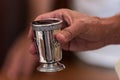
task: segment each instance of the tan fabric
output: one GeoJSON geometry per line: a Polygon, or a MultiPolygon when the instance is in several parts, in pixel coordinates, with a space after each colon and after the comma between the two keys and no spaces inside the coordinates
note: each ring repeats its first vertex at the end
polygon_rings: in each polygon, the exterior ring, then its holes
{"type": "Polygon", "coordinates": [[[120,59],[119,59],[116,64],[115,67],[115,69],[117,73],[119,80],[120,80],[120,59]]]}

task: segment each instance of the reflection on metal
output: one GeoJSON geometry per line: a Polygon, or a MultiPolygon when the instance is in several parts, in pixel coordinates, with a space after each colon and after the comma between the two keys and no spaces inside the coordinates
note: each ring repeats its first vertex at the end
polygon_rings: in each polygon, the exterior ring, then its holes
{"type": "Polygon", "coordinates": [[[62,70],[66,67],[65,66],[59,62],[62,58],[62,51],[60,45],[60,43],[58,43],[54,36],[54,34],[60,30],[61,30],[62,24],[62,20],[61,20],[54,18],[49,18],[51,19],[43,20],[35,21],[32,23],[32,27],[34,34],[34,41],[36,45],[37,51],[39,52],[37,52],[39,57],[39,61],[41,64],[37,69],[38,71],[47,72],[54,72],[62,70]]]}

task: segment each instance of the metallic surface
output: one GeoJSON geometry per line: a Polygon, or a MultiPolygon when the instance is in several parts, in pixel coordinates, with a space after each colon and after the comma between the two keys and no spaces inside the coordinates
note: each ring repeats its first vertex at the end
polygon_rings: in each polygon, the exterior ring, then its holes
{"type": "Polygon", "coordinates": [[[36,46],[38,53],[37,51],[39,58],[39,62],[42,63],[37,69],[38,70],[44,72],[54,72],[59,71],[65,68],[63,64],[59,63],[59,62],[62,58],[62,52],[61,48],[60,43],[59,44],[55,38],[54,39],[54,34],[60,30],[61,30],[62,25],[62,21],[58,19],[54,19],[52,18],[50,19],[37,21],[33,22],[33,26],[32,26],[34,34],[34,39],[36,46]]]}

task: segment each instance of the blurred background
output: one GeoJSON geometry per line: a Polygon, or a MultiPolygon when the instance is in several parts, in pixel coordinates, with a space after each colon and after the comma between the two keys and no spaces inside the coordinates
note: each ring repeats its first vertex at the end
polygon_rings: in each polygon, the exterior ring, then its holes
{"type": "MultiPolygon", "coordinates": [[[[100,6],[106,3],[108,3],[108,0],[101,0],[101,2],[98,1],[100,0],[87,1],[89,0],[70,0],[72,1],[66,0],[9,0],[0,0],[0,51],[0,71],[1,69],[0,79],[5,80],[19,80],[17,79],[24,80],[22,79],[29,80],[40,80],[38,79],[45,80],[51,79],[58,80],[64,79],[67,80],[74,80],[72,79],[79,80],[100,80],[118,80],[116,73],[114,69],[114,65],[116,58],[116,57],[112,58],[110,58],[113,62],[107,59],[105,59],[109,57],[103,57],[104,55],[101,56],[100,54],[96,56],[96,53],[104,53],[103,51],[107,52],[106,51],[106,49],[96,51],[84,52],[73,52],[63,51],[63,58],[62,62],[66,65],[66,69],[60,72],[54,73],[44,73],[38,72],[36,71],[36,67],[38,63],[38,61],[34,60],[34,57],[30,54],[28,50],[30,45],[30,41],[27,36],[30,25],[31,27],[31,22],[39,15],[47,12],[62,8],[67,8],[79,11],[80,12],[85,13],[89,15],[93,15],[103,17],[107,16],[105,17],[111,16],[120,12],[119,10],[117,10],[119,6],[114,6],[110,4],[114,2],[112,2],[108,4],[106,9],[110,8],[111,10],[110,6],[114,7],[112,13],[111,11],[111,15],[109,11],[103,13],[102,11],[106,11],[107,10],[102,10],[106,7],[104,6],[101,10],[100,6]],[[93,7],[89,9],[90,6],[94,6],[93,7]],[[111,64],[109,65],[105,64],[107,63],[111,64]],[[93,64],[93,61],[97,61],[95,62],[93,64]],[[107,62],[105,63],[103,65],[103,62],[107,62]],[[100,7],[95,7],[95,6],[99,6],[100,7]],[[96,64],[96,63],[100,63],[101,64],[96,64]],[[91,55],[87,54],[91,53],[91,55]],[[106,14],[109,13],[109,15],[106,14]],[[101,14],[98,13],[100,12],[101,14]]],[[[120,5],[115,3],[120,3],[120,1],[116,0],[114,5],[120,5]]],[[[119,52],[115,49],[114,48],[113,52],[117,51],[117,57],[119,52]]],[[[111,50],[108,47],[107,50],[111,50]]]]}
{"type": "Polygon", "coordinates": [[[28,2],[23,0],[10,0],[12,1],[6,0],[0,0],[0,31],[1,29],[0,34],[0,68],[4,62],[6,55],[9,49],[14,42],[17,37],[25,30],[27,22],[28,16],[28,2]]]}

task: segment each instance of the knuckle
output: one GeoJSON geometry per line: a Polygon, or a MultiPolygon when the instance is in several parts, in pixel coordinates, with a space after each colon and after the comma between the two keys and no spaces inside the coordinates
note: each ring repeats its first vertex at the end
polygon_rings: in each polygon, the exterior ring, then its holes
{"type": "Polygon", "coordinates": [[[58,10],[60,12],[69,12],[70,10],[71,9],[63,8],[58,10]]]}

